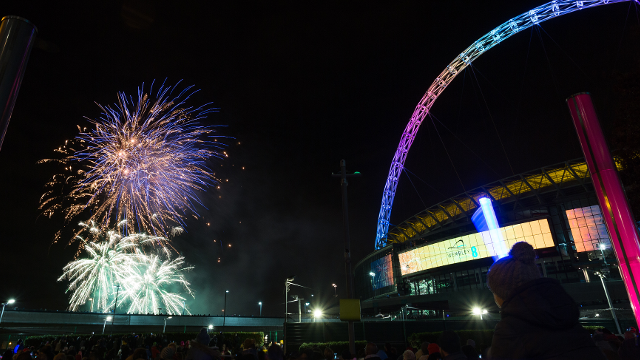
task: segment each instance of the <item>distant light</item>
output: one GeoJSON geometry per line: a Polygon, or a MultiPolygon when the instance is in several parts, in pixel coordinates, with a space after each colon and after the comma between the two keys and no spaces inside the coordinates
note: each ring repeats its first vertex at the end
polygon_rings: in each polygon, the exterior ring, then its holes
{"type": "Polygon", "coordinates": [[[15,299],[11,299],[7,301],[7,304],[11,304],[15,303],[15,299]]]}
{"type": "Polygon", "coordinates": [[[332,285],[335,289],[337,286],[336,284],[332,284],[332,285]]]}
{"type": "Polygon", "coordinates": [[[226,290],[226,293],[229,293],[229,290],[226,290]]]}
{"type": "Polygon", "coordinates": [[[485,309],[483,309],[482,312],[482,314],[486,314],[489,312],[485,309]]]}
{"type": "Polygon", "coordinates": [[[311,298],[312,297],[315,295],[311,294],[311,298]]]}
{"type": "Polygon", "coordinates": [[[262,305],[262,302],[260,302],[257,304],[262,305]]]}
{"type": "Polygon", "coordinates": [[[228,243],[228,247],[231,247],[233,245],[229,244],[228,243]]]}
{"type": "Polygon", "coordinates": [[[172,317],[173,316],[169,316],[168,318],[167,316],[167,319],[171,319],[172,317]]]}
{"type": "Polygon", "coordinates": [[[322,317],[323,314],[321,310],[319,309],[315,309],[317,310],[314,310],[313,314],[315,318],[318,318],[322,317]]]}
{"type": "Polygon", "coordinates": [[[600,245],[600,249],[603,250],[607,249],[606,248],[606,245],[602,243],[600,245]]]}
{"type": "Polygon", "coordinates": [[[595,314],[595,317],[599,317],[599,314],[595,314]]]}
{"type": "Polygon", "coordinates": [[[208,325],[208,329],[210,330],[213,329],[213,325],[208,325]]]}
{"type": "Polygon", "coordinates": [[[112,316],[107,316],[106,321],[111,321],[112,320],[112,316]]]}
{"type": "Polygon", "coordinates": [[[369,275],[373,277],[375,276],[375,273],[374,272],[370,272],[369,275]]]}
{"type": "Polygon", "coordinates": [[[306,302],[305,305],[308,306],[311,304],[308,302],[306,302]]]}
{"type": "Polygon", "coordinates": [[[476,315],[480,315],[482,312],[480,308],[476,307],[475,306],[472,310],[473,314],[476,315]]]}

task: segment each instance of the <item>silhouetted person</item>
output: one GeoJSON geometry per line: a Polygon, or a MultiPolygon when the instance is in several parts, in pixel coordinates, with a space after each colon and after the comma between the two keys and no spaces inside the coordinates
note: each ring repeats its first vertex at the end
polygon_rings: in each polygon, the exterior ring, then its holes
{"type": "Polygon", "coordinates": [[[556,279],[542,278],[535,263],[536,254],[532,246],[525,242],[517,242],[510,251],[509,255],[495,262],[490,269],[487,278],[487,285],[493,293],[496,304],[501,308],[501,320],[496,326],[493,337],[492,346],[489,353],[492,359],[500,360],[505,359],[560,359],[605,360],[605,357],[592,340],[589,333],[579,324],[579,307],[556,279]]]}
{"type": "Polygon", "coordinates": [[[208,347],[210,340],[208,333],[206,328],[202,328],[195,340],[190,342],[191,345],[186,357],[185,360],[213,360],[220,357],[220,353],[216,350],[208,347]]]}
{"type": "Polygon", "coordinates": [[[445,330],[439,337],[438,343],[443,360],[466,360],[467,358],[461,350],[461,344],[459,336],[453,331],[449,330],[445,330]]]}
{"type": "Polygon", "coordinates": [[[366,347],[365,348],[365,360],[381,360],[379,356],[377,355],[378,351],[377,345],[373,343],[367,343],[366,347]]]}

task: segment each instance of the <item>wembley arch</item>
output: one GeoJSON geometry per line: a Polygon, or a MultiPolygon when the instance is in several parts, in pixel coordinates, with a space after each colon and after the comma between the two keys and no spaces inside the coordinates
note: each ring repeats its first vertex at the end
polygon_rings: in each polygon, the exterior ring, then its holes
{"type": "Polygon", "coordinates": [[[570,1],[556,0],[537,7],[509,20],[490,31],[472,44],[456,57],[439,75],[433,82],[415,108],[410,120],[402,134],[398,147],[394,155],[384,189],[377,225],[375,248],[380,249],[387,245],[387,234],[389,229],[392,207],[399,179],[402,172],[407,155],[423,120],[436,100],[458,74],[485,52],[516,33],[548,20],[577,11],[604,5],[634,1],[639,3],[639,0],[596,0],[570,1]]]}

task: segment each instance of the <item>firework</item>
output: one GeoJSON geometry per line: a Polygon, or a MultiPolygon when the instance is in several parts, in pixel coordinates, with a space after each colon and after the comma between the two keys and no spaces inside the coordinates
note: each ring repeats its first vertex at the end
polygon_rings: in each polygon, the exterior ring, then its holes
{"type": "Polygon", "coordinates": [[[106,312],[111,311],[118,295],[120,304],[128,308],[127,313],[158,313],[160,307],[170,314],[179,314],[186,299],[174,290],[181,289],[193,297],[189,284],[183,273],[194,268],[185,266],[184,257],[178,257],[172,260],[166,245],[169,239],[143,234],[130,234],[125,236],[119,231],[113,230],[103,231],[92,222],[80,224],[88,234],[87,238],[78,237],[85,245],[84,249],[89,257],[75,260],[64,267],[64,273],[57,281],[68,279],[70,283],[67,292],[71,292],[69,310],[76,311],[92,297],[99,311],[106,312]],[[151,248],[156,254],[145,254],[145,248],[151,248]],[[150,246],[159,244],[159,247],[150,246]]]}
{"type": "Polygon", "coordinates": [[[173,260],[169,258],[163,260],[157,255],[144,257],[144,262],[131,273],[129,277],[124,280],[123,284],[125,291],[123,300],[130,303],[127,313],[152,314],[162,313],[162,308],[166,314],[181,314],[186,298],[177,293],[171,291],[181,286],[189,295],[193,296],[189,287],[189,283],[184,276],[184,272],[192,269],[194,267],[184,267],[184,257],[179,257],[173,260]]]}
{"type": "MultiPolygon", "coordinates": [[[[125,277],[129,268],[134,267],[140,260],[141,255],[136,250],[137,245],[135,237],[122,237],[110,231],[101,242],[88,242],[78,235],[79,240],[86,244],[84,248],[89,257],[84,259],[78,259],[66,265],[63,269],[63,274],[58,280],[68,279],[70,283],[67,292],[72,291],[69,309],[75,311],[92,296],[97,305],[98,309],[108,309],[114,284],[120,279],[125,277]]],[[[88,227],[91,235],[97,233],[97,227],[88,227]]]]}
{"type": "Polygon", "coordinates": [[[41,199],[41,208],[47,217],[62,212],[68,222],[86,210],[91,210],[91,218],[104,228],[125,220],[132,231],[141,231],[168,236],[178,227],[182,230],[184,216],[191,212],[197,216],[196,205],[201,203],[197,193],[218,182],[206,162],[213,157],[222,158],[228,156],[221,149],[222,144],[216,141],[213,128],[199,123],[206,115],[214,110],[208,104],[198,107],[187,106],[186,102],[193,93],[191,86],[174,96],[175,88],[162,85],[155,94],[148,95],[141,86],[138,91],[136,100],[123,93],[118,93],[118,103],[112,106],[100,106],[102,113],[98,120],[89,119],[92,125],[89,130],[79,127],[80,133],[75,140],[56,150],[66,156],[60,160],[43,160],[42,162],[56,161],[64,165],[65,172],[57,175],[46,185],[47,190],[41,199]]]}

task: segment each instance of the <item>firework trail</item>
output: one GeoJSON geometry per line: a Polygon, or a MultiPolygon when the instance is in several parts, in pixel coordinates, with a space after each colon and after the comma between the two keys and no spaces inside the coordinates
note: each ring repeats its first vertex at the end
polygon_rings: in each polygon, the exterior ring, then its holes
{"type": "Polygon", "coordinates": [[[88,119],[92,125],[90,130],[79,127],[80,136],[56,150],[66,156],[60,160],[41,160],[45,162],[57,161],[65,166],[65,172],[57,175],[46,186],[47,190],[41,199],[40,209],[49,217],[56,213],[63,213],[67,222],[86,211],[91,210],[91,219],[104,228],[127,219],[128,231],[142,231],[167,236],[178,227],[182,229],[184,225],[183,219],[189,213],[197,214],[196,205],[201,203],[197,193],[219,182],[206,164],[212,157],[223,158],[228,155],[221,150],[223,145],[217,141],[213,128],[198,123],[214,110],[208,104],[198,107],[187,106],[186,102],[195,91],[189,86],[174,97],[176,86],[171,87],[163,85],[152,96],[144,92],[144,87],[138,88],[137,100],[122,93],[118,93],[118,102],[112,106],[98,105],[103,112],[98,120],[88,119]]]}
{"type": "Polygon", "coordinates": [[[127,313],[158,313],[160,307],[166,310],[168,314],[180,314],[186,299],[174,290],[181,288],[188,294],[194,296],[183,273],[194,268],[185,266],[184,257],[178,257],[172,260],[166,246],[151,247],[159,242],[168,242],[168,239],[142,234],[132,234],[125,236],[114,230],[102,231],[92,223],[81,223],[82,227],[88,232],[93,241],[80,238],[85,245],[84,249],[89,256],[69,263],[63,269],[63,274],[57,281],[68,279],[70,283],[67,292],[71,292],[69,310],[76,311],[90,298],[94,299],[98,311],[110,312],[114,306],[116,293],[115,286],[120,285],[119,303],[128,308],[127,313]],[[146,255],[144,247],[150,247],[161,254],[146,255]]]}

